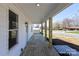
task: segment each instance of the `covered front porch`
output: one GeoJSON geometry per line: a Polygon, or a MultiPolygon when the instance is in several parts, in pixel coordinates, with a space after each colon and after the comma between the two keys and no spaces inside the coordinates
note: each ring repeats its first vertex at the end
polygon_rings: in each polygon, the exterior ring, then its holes
{"type": "MultiPolygon", "coordinates": [[[[31,17],[29,17],[31,20],[32,24],[41,24],[40,31],[36,31],[38,32],[34,31],[32,36],[30,40],[28,41],[26,46],[22,51],[21,57],[22,56],[59,56],[59,55],[58,51],[54,48],[52,40],[52,35],[53,37],[52,31],[53,23],[52,25],[53,21],[52,23],[53,19],[53,15],[54,16],[58,13],[60,12],[72,4],[66,4],[68,3],[64,4],[46,4],[48,5],[44,4],[46,5],[40,4],[36,4],[38,5],[40,6],[38,6],[34,9],[31,7],[34,7],[30,4],[26,4],[27,7],[29,5],[31,6],[28,8],[29,11],[29,8],[31,9],[32,8],[34,10],[30,10],[33,12],[29,15],[25,14],[26,15],[31,17]],[[41,6],[42,5],[44,6],[41,6]]],[[[25,8],[23,8],[26,13],[28,12],[26,11],[27,9],[25,8]]],[[[21,6],[22,8],[23,6],[24,5],[25,6],[23,3],[21,6]]]]}
{"type": "Polygon", "coordinates": [[[42,3],[22,3],[18,4],[20,3],[14,3],[10,4],[2,3],[4,4],[0,4],[0,32],[1,30],[0,37],[0,55],[17,56],[17,55],[28,56],[59,56],[58,52],[57,52],[52,43],[52,31],[53,23],[52,25],[53,17],[66,8],[72,4],[70,3],[44,3],[46,4],[42,3]],[[34,32],[33,28],[33,24],[41,24],[40,31],[34,32]],[[47,30],[48,30],[48,34],[47,35],[47,30]],[[48,26],[48,29],[47,28],[48,26]]]}

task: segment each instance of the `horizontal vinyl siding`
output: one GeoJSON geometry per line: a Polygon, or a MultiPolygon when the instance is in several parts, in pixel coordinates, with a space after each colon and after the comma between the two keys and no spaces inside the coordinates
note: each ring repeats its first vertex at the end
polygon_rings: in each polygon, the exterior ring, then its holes
{"type": "Polygon", "coordinates": [[[20,49],[25,47],[27,42],[31,36],[32,36],[33,32],[31,32],[31,23],[29,24],[28,33],[30,36],[29,37],[27,41],[26,27],[25,29],[26,26],[25,25],[26,19],[27,21],[28,23],[28,19],[24,18],[26,17],[21,13],[23,12],[20,12],[18,8],[16,8],[13,4],[9,5],[7,4],[3,4],[1,5],[0,3],[0,55],[7,55],[5,56],[10,55],[14,55],[12,56],[20,55],[21,51],[22,50],[20,49]],[[8,29],[9,25],[8,21],[9,23],[8,18],[8,11],[9,9],[16,13],[16,15],[17,13],[19,17],[18,20],[18,26],[19,24],[18,29],[18,44],[17,44],[9,50],[8,47],[8,36],[9,38],[8,33],[8,29]],[[32,35],[30,35],[30,34],[31,34],[32,35]]]}

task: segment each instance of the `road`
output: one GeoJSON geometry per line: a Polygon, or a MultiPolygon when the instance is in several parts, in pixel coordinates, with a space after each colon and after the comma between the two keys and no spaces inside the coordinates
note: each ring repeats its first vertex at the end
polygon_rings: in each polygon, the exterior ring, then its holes
{"type": "Polygon", "coordinates": [[[79,39],[79,34],[76,34],[68,33],[64,31],[53,31],[53,35],[61,35],[66,37],[70,37],[79,39]]]}

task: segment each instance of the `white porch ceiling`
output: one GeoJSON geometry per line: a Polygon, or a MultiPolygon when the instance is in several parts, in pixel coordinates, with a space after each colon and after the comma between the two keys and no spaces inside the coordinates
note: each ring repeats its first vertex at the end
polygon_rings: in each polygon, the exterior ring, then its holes
{"type": "Polygon", "coordinates": [[[25,17],[32,21],[32,23],[35,23],[36,24],[41,22],[42,21],[46,20],[47,18],[52,16],[56,14],[63,9],[70,5],[71,4],[65,3],[60,3],[62,4],[54,3],[40,3],[40,6],[38,7],[37,8],[36,3],[18,3],[20,4],[16,3],[15,4],[17,8],[18,8],[24,13],[25,17]]]}

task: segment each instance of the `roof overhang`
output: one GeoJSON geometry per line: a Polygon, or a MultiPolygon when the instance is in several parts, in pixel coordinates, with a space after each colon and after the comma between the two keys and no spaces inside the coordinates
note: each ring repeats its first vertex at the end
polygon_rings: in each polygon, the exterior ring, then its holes
{"type": "Polygon", "coordinates": [[[70,3],[40,3],[40,6],[38,7],[37,8],[36,3],[18,3],[20,4],[16,3],[15,2],[16,7],[22,11],[26,18],[26,19],[30,20],[33,24],[41,24],[39,23],[43,22],[49,18],[49,17],[53,17],[54,16],[66,8],[72,4],[70,3]]]}

